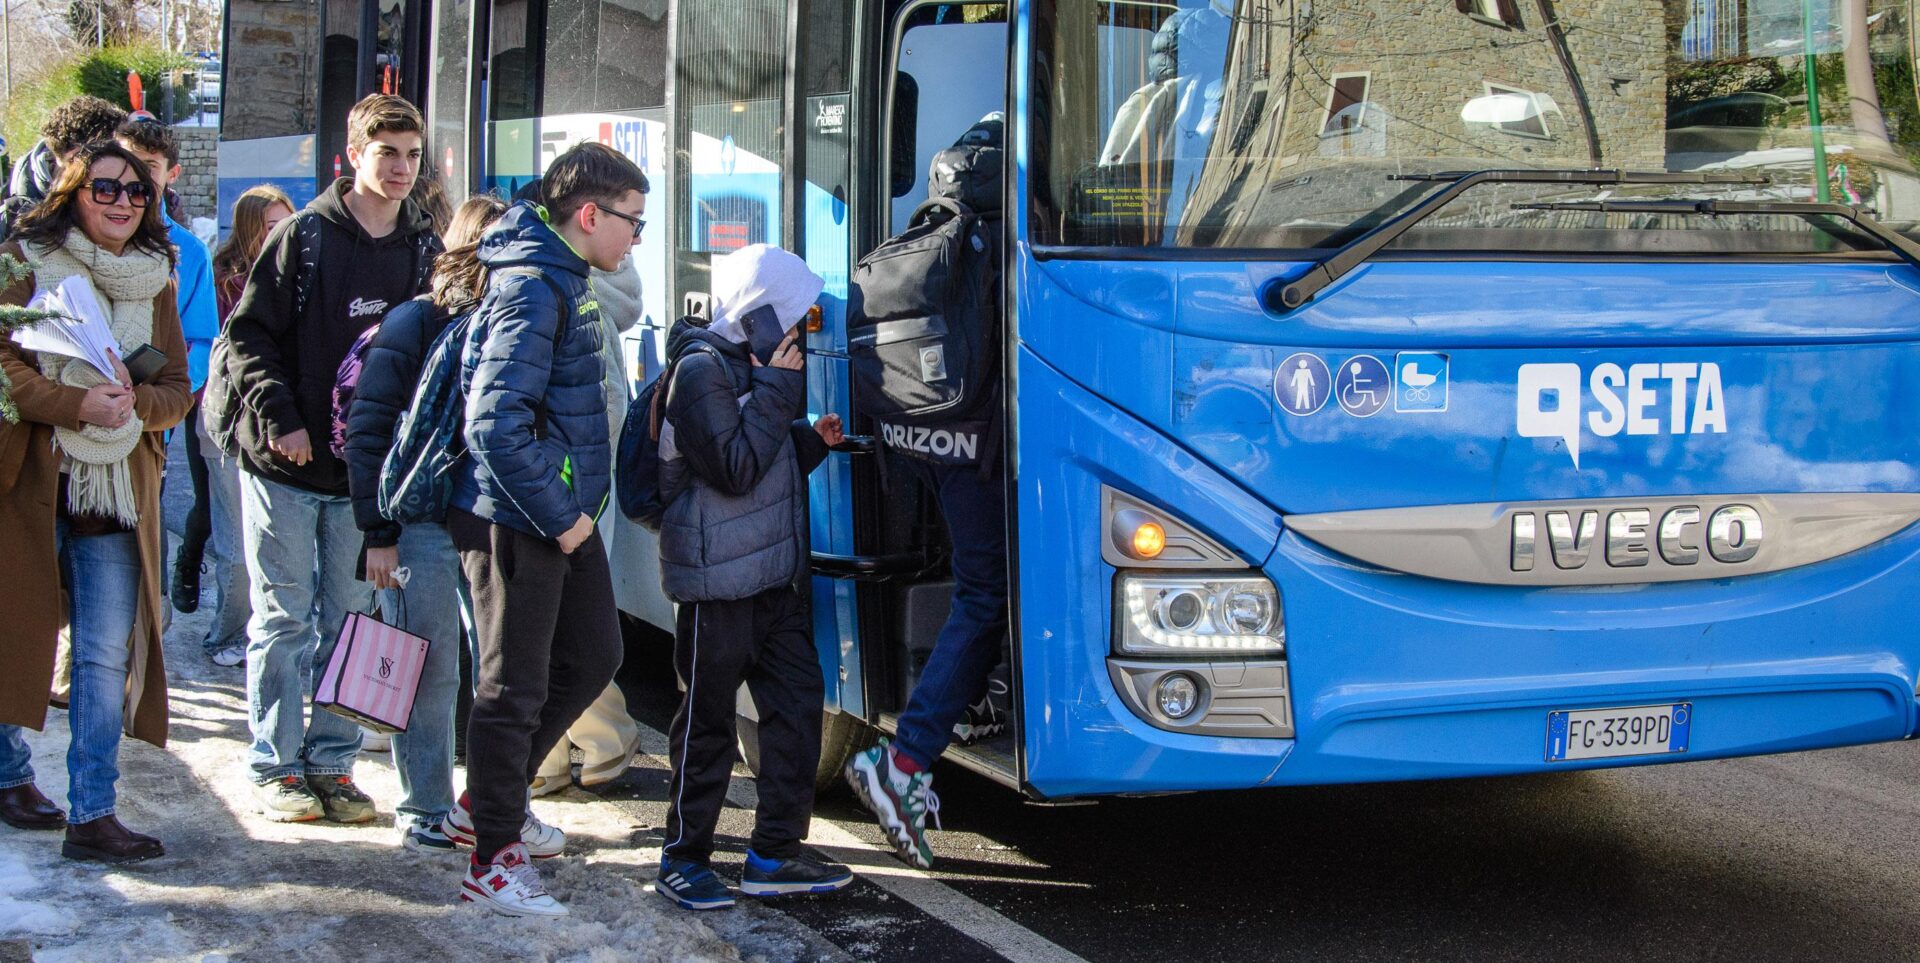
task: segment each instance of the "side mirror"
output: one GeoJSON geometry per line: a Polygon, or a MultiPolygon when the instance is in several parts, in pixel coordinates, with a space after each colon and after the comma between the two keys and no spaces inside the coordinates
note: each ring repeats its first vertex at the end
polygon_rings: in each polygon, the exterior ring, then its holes
{"type": "Polygon", "coordinates": [[[913,188],[918,176],[916,164],[918,99],[917,82],[908,73],[896,72],[890,129],[890,195],[895,198],[907,195],[913,188]]]}

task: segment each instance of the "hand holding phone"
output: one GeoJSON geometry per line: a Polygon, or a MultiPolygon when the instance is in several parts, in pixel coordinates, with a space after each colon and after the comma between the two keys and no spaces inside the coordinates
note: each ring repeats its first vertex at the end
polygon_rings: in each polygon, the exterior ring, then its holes
{"type": "Polygon", "coordinates": [[[166,355],[149,344],[145,344],[133,351],[122,362],[131,380],[131,385],[141,385],[149,383],[160,374],[168,360],[166,355]]]}
{"type": "MultiPolygon", "coordinates": [[[[741,323],[748,337],[749,351],[761,366],[771,366],[789,340],[788,334],[770,305],[764,305],[742,317],[741,323]]],[[[778,365],[782,367],[798,367],[786,365],[778,365]]]]}

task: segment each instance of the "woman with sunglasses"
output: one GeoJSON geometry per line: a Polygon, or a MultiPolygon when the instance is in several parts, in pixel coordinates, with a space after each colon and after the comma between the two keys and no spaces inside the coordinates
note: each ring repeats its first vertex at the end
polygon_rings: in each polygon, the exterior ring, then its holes
{"type": "Polygon", "coordinates": [[[0,420],[0,608],[8,621],[0,640],[0,758],[0,819],[20,829],[66,829],[63,854],[70,858],[127,863],[164,854],[160,841],[125,829],[115,816],[118,749],[122,731],[161,747],[167,738],[168,706],[161,641],[166,603],[161,581],[165,562],[160,497],[165,431],[181,423],[193,400],[173,285],[173,254],[152,181],[138,156],[105,141],[84,147],[63,167],[48,197],[23,217],[2,252],[34,265],[34,276],[0,292],[0,304],[19,305],[75,276],[91,281],[122,360],[149,346],[161,357],[138,383],[117,359],[110,378],[80,360],[30,351],[0,339],[0,362],[20,414],[18,424],[0,420]],[[54,682],[57,640],[63,627],[70,629],[71,675],[68,714],[68,817],[34,787],[27,744],[19,727],[43,728],[54,682]]]}

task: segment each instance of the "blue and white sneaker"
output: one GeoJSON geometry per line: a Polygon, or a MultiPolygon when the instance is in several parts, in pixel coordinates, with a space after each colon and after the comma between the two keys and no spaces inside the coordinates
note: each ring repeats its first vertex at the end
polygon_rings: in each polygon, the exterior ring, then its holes
{"type": "Polygon", "coordinates": [[[784,860],[766,859],[749,849],[740,886],[741,894],[758,897],[830,893],[849,886],[855,878],[847,866],[800,857],[784,860]]]}
{"type": "Polygon", "coordinates": [[[725,884],[708,866],[687,861],[673,859],[662,855],[659,875],[654,886],[654,891],[685,909],[698,911],[729,908],[735,905],[735,898],[725,884]]]}
{"type": "Polygon", "coordinates": [[[431,823],[412,823],[405,826],[402,835],[402,845],[407,851],[428,855],[455,855],[459,853],[459,847],[446,833],[441,822],[437,820],[431,823]]]}

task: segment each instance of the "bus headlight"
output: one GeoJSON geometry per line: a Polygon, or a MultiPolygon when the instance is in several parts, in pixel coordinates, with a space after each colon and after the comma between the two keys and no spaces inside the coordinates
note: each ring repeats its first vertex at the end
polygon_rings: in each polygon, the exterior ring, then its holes
{"type": "Polygon", "coordinates": [[[1270,656],[1284,652],[1284,621],[1277,590],[1267,578],[1255,576],[1231,576],[1213,573],[1139,575],[1123,572],[1116,583],[1115,650],[1122,655],[1145,656],[1270,656]]]}

